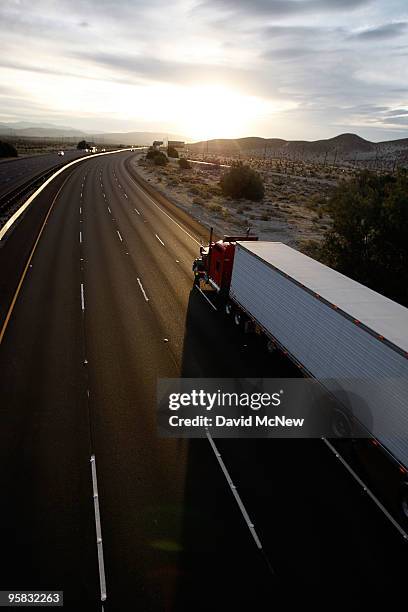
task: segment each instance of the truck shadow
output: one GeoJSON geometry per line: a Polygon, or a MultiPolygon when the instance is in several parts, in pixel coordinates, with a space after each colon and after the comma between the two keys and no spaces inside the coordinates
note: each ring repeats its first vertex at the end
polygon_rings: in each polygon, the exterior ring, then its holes
{"type": "MultiPolygon", "coordinates": [[[[184,485],[183,515],[177,566],[178,581],[174,600],[169,605],[170,610],[232,610],[253,609],[255,600],[257,610],[270,609],[270,602],[277,599],[276,579],[272,574],[263,554],[259,552],[212,449],[207,439],[180,440],[180,444],[188,444],[184,485]]],[[[181,372],[180,376],[188,378],[250,378],[298,375],[298,370],[275,355],[269,355],[261,338],[244,334],[236,329],[230,319],[220,311],[215,311],[196,288],[192,288],[189,298],[186,320],[181,372]]],[[[258,448],[256,440],[233,440],[217,440],[217,445],[228,446],[228,467],[235,462],[236,454],[240,455],[240,461],[235,463],[239,469],[246,456],[250,471],[260,461],[267,463],[265,449],[258,448]]]]}

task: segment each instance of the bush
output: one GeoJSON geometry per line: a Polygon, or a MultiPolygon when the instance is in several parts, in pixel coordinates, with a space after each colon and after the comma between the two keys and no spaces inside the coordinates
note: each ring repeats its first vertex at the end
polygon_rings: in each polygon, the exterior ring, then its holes
{"type": "Polygon", "coordinates": [[[11,144],[7,142],[4,142],[0,141],[0,157],[17,157],[18,153],[15,147],[11,144]]]}
{"type": "Polygon", "coordinates": [[[83,140],[79,142],[77,146],[77,149],[80,150],[90,149],[91,147],[91,145],[84,140],[83,140]]]}
{"type": "Polygon", "coordinates": [[[180,158],[178,162],[180,168],[183,169],[191,169],[191,165],[186,158],[180,158]]]}
{"type": "Polygon", "coordinates": [[[157,153],[154,157],[154,164],[158,166],[164,166],[168,163],[168,159],[166,155],[162,152],[157,152],[157,153]]]}
{"type": "Polygon", "coordinates": [[[168,157],[175,158],[179,158],[179,155],[177,150],[173,147],[168,147],[167,152],[168,157]]]}
{"type": "Polygon", "coordinates": [[[152,148],[150,148],[147,153],[146,156],[146,160],[154,160],[155,156],[161,152],[156,149],[152,148]]]}
{"type": "Polygon", "coordinates": [[[390,175],[380,176],[365,171],[348,182],[342,181],[325,204],[325,210],[334,221],[327,232],[318,252],[318,259],[341,272],[408,307],[408,171],[401,171],[395,176],[390,175]]]}
{"type": "Polygon", "coordinates": [[[230,196],[236,198],[245,198],[254,201],[260,201],[264,196],[264,187],[263,182],[258,172],[240,162],[233,165],[230,170],[223,175],[220,182],[221,189],[224,196],[230,196]]]}

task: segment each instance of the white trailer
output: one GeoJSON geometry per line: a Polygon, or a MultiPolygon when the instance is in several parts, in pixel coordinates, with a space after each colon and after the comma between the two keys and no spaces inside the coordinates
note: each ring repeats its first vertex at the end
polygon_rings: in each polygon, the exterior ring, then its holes
{"type": "Polygon", "coordinates": [[[315,378],[348,408],[369,433],[374,436],[399,464],[401,473],[405,475],[408,464],[408,309],[282,243],[274,242],[242,242],[236,244],[229,296],[231,301],[226,310],[235,314],[237,324],[241,315],[250,319],[307,374],[315,378]]]}

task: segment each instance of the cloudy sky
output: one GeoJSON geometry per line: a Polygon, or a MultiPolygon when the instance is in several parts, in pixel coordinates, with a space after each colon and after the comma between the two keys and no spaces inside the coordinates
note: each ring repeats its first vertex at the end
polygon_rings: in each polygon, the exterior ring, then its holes
{"type": "Polygon", "coordinates": [[[408,0],[170,0],[8,0],[0,3],[0,122],[27,121],[46,122],[93,131],[112,131],[149,130],[180,133],[193,139],[255,135],[296,139],[327,138],[343,132],[355,132],[374,141],[408,137],[408,0]]]}

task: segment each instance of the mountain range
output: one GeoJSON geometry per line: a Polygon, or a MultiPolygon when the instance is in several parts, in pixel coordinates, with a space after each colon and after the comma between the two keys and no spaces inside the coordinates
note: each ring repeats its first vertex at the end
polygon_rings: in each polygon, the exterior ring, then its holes
{"type": "Polygon", "coordinates": [[[332,138],[313,141],[290,141],[281,139],[253,137],[234,139],[218,139],[190,144],[188,148],[196,153],[205,153],[217,155],[228,155],[241,153],[246,155],[257,154],[263,154],[267,156],[287,156],[291,158],[312,158],[337,155],[339,158],[346,159],[357,156],[361,159],[367,157],[393,155],[399,152],[408,152],[408,138],[390,141],[385,141],[376,143],[366,140],[355,134],[345,133],[332,138]]]}
{"type": "MultiPolygon", "coordinates": [[[[207,153],[213,155],[228,155],[241,153],[245,155],[286,156],[293,158],[315,159],[327,156],[349,159],[353,158],[366,159],[378,156],[385,157],[401,154],[408,155],[408,138],[374,143],[352,133],[345,133],[332,138],[313,141],[287,140],[275,138],[250,137],[234,139],[216,139],[188,144],[189,150],[195,153],[207,153]]],[[[33,138],[56,139],[62,138],[67,140],[86,139],[102,144],[144,145],[150,144],[155,140],[176,140],[189,141],[185,136],[174,134],[166,134],[162,132],[86,132],[66,126],[59,126],[49,123],[20,122],[0,123],[0,136],[18,138],[33,138]]]]}

